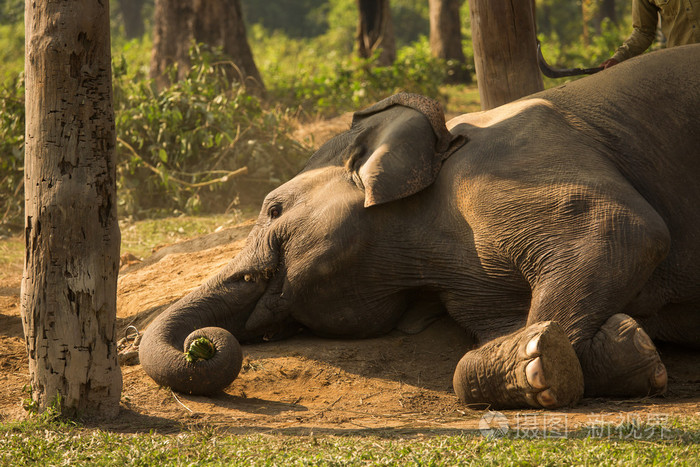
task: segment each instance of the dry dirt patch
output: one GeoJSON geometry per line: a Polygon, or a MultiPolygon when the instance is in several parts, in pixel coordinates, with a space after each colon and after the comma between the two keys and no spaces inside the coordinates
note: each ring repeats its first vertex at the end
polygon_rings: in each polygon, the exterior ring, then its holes
{"type": "MultiPolygon", "coordinates": [[[[178,430],[184,425],[208,424],[239,432],[346,433],[385,431],[394,434],[427,433],[450,433],[466,429],[477,429],[485,408],[459,405],[451,389],[452,372],[459,358],[472,344],[464,332],[446,317],[415,336],[396,331],[381,338],[361,340],[331,340],[303,334],[284,341],[244,346],[245,360],[240,377],[221,394],[211,398],[180,395],[156,385],[139,366],[122,366],[123,380],[122,413],[118,420],[102,426],[113,430],[136,431],[156,429],[163,431],[178,430]]],[[[242,246],[252,223],[248,222],[217,233],[164,248],[142,263],[126,267],[120,275],[118,294],[118,327],[120,338],[131,324],[142,330],[165,307],[198,285],[224,265],[242,246]]],[[[700,416],[700,353],[662,346],[661,353],[671,375],[667,397],[628,401],[607,401],[587,398],[575,408],[556,412],[528,411],[503,411],[511,423],[523,416],[543,423],[555,416],[563,417],[571,430],[602,420],[618,424],[630,418],[690,416],[700,416]]],[[[27,365],[19,309],[20,269],[0,280],[0,422],[23,417],[21,401],[26,395],[22,389],[28,382],[27,365]]]]}

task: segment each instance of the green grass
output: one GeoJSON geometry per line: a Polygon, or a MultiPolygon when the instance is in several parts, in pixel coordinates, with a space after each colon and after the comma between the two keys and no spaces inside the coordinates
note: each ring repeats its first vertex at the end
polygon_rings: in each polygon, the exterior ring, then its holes
{"type": "Polygon", "coordinates": [[[132,221],[124,220],[120,221],[121,239],[121,254],[130,253],[140,258],[148,257],[155,247],[172,244],[187,239],[213,232],[219,227],[231,227],[244,220],[254,215],[252,210],[248,209],[243,212],[235,210],[232,214],[222,215],[198,216],[186,216],[167,218],[132,221]]]}
{"type": "MultiPolygon", "coordinates": [[[[245,208],[226,215],[194,216],[186,216],[158,219],[151,219],[135,221],[125,220],[120,220],[121,240],[121,254],[130,253],[140,258],[148,257],[155,247],[172,244],[187,239],[213,232],[219,227],[232,227],[244,220],[255,216],[256,212],[251,208],[245,208]]],[[[21,274],[24,254],[24,238],[20,235],[0,236],[0,276],[21,274]]]]}
{"type": "Polygon", "coordinates": [[[460,115],[465,113],[476,112],[481,110],[479,91],[476,83],[468,85],[450,85],[442,86],[440,90],[443,95],[447,97],[447,105],[445,110],[446,114],[453,115],[460,115]]]}
{"type": "Polygon", "coordinates": [[[0,270],[4,270],[9,266],[22,265],[24,250],[24,241],[23,237],[19,235],[7,237],[0,236],[0,270]]]}
{"type": "Polygon", "coordinates": [[[331,434],[290,435],[277,433],[235,435],[220,429],[199,427],[172,434],[146,433],[117,433],[39,417],[34,420],[0,426],[0,465],[295,465],[568,465],[697,465],[700,454],[700,423],[694,418],[676,420],[662,435],[649,436],[641,441],[628,439],[625,434],[602,438],[589,436],[585,431],[573,433],[566,439],[531,438],[517,439],[510,437],[488,439],[475,432],[433,435],[429,431],[402,437],[398,434],[379,430],[364,434],[335,435],[331,434]]]}

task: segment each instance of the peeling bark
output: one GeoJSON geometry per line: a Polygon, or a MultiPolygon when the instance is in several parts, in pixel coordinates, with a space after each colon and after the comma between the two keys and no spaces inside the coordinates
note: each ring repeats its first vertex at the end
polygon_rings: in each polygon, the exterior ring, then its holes
{"type": "Polygon", "coordinates": [[[110,417],[118,413],[122,381],[115,345],[116,295],[120,237],[116,209],[115,132],[112,102],[111,67],[108,1],[66,0],[59,2],[28,2],[25,6],[26,42],[25,246],[26,254],[21,296],[22,319],[27,346],[33,399],[42,410],[60,400],[60,410],[65,416],[110,417]]]}

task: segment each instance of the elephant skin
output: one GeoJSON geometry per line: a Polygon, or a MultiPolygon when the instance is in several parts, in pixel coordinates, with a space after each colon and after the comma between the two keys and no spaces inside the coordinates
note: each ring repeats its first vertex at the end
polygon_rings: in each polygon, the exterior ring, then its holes
{"type": "Polygon", "coordinates": [[[481,344],[458,363],[453,382],[458,397],[466,403],[487,403],[494,407],[555,407],[574,404],[583,396],[646,396],[664,392],[668,377],[652,339],[700,346],[700,262],[697,231],[700,223],[700,44],[649,53],[597,74],[488,111],[459,116],[445,125],[439,104],[418,95],[399,94],[355,114],[351,128],[322,145],[299,175],[268,194],[243,250],[218,275],[170,307],[149,326],[142,339],[140,357],[145,370],[157,382],[187,393],[211,394],[228,386],[238,371],[235,364],[212,375],[213,360],[240,361],[240,354],[226,354],[219,347],[236,347],[213,339],[217,354],[210,360],[187,362],[181,353],[189,332],[214,326],[244,342],[288,335],[303,327],[319,335],[359,338],[383,334],[395,328],[406,314],[416,315],[415,303],[430,303],[443,309],[481,344]]]}

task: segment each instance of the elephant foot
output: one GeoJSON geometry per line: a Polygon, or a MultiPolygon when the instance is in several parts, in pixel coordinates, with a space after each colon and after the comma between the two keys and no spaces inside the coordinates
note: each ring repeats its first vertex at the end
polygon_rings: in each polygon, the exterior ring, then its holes
{"type": "Polygon", "coordinates": [[[588,344],[584,351],[579,350],[585,377],[585,395],[590,396],[642,396],[662,394],[666,389],[668,380],[665,366],[662,362],[654,344],[647,334],[632,317],[621,313],[613,316],[606,321],[599,331],[588,344]]]}
{"type": "Polygon", "coordinates": [[[583,375],[579,361],[565,333],[556,322],[549,321],[534,324],[517,332],[487,343],[481,347],[465,354],[458,364],[453,379],[454,390],[461,401],[468,403],[488,404],[495,408],[516,408],[529,406],[540,408],[553,408],[575,404],[582,397],[584,388],[583,375]]]}

